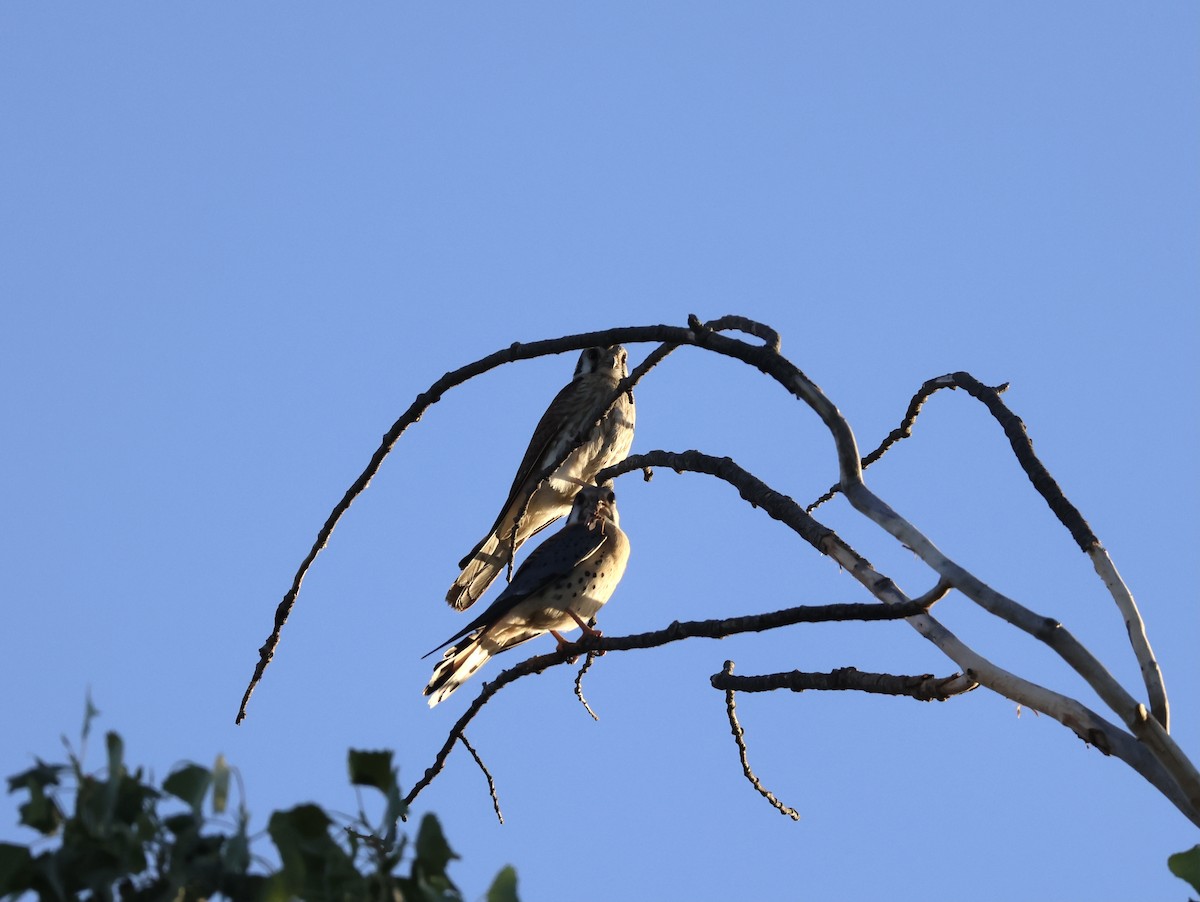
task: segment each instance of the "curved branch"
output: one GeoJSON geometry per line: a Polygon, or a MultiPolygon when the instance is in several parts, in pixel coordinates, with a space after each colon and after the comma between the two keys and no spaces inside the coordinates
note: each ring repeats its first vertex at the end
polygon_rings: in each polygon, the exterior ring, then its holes
{"type": "Polygon", "coordinates": [[[1081,550],[1085,552],[1099,541],[1077,508],[1066,498],[1059,485],[1035,454],[1024,423],[1015,413],[1004,404],[996,390],[984,385],[967,372],[959,371],[939,378],[952,388],[960,387],[985,406],[1003,430],[1020,465],[1035,488],[1044,499],[1059,521],[1066,527],[1081,550]]]}
{"type": "Polygon", "coordinates": [[[719,639],[740,633],[761,631],[794,624],[840,621],[878,621],[903,619],[926,609],[920,602],[909,601],[906,605],[887,606],[875,604],[837,604],[802,606],[769,613],[700,621],[675,622],[660,630],[626,636],[583,636],[577,641],[547,654],[531,657],[503,671],[493,680],[484,684],[478,694],[452,727],[445,742],[432,763],[404,800],[407,807],[444,767],[449,754],[469,723],[498,691],[516,680],[575,660],[579,653],[600,654],[610,651],[626,651],[658,647],[684,639],[698,637],[719,639]]]}
{"type": "MultiPolygon", "coordinates": [[[[967,372],[961,371],[926,380],[911,399],[902,421],[875,450],[862,459],[861,466],[864,470],[879,459],[896,443],[911,436],[914,423],[928,398],[942,389],[962,389],[985,406],[1002,428],[1020,466],[1061,524],[1070,532],[1077,545],[1088,555],[1122,615],[1130,642],[1138,662],[1152,710],[1164,729],[1169,731],[1169,705],[1163,677],[1147,636],[1143,619],[1128,588],[1120,577],[1106,551],[1080,512],[1065,496],[1061,488],[1035,453],[1024,423],[1000,398],[1009,384],[994,387],[986,386],[967,372]]],[[[842,490],[840,483],[834,486],[805,509],[810,513],[842,490]]]]}
{"type": "MultiPolygon", "coordinates": [[[[879,460],[897,443],[910,437],[916,420],[929,398],[938,391],[958,387],[946,375],[925,381],[911,399],[901,423],[886,436],[877,448],[862,458],[860,467],[864,470],[879,460]]],[[[832,486],[822,495],[804,509],[810,514],[817,508],[841,492],[840,483],[832,486]]],[[[998,393],[1006,391],[1009,386],[1007,383],[992,389],[998,393]]]]}
{"type": "Polygon", "coordinates": [[[504,824],[504,819],[500,805],[494,779],[477,751],[466,738],[465,734],[459,735],[459,740],[471,755],[482,772],[486,779],[494,811],[500,824],[504,824]]]}
{"type": "Polygon", "coordinates": [[[1044,499],[1058,520],[1070,533],[1083,552],[1089,555],[1098,574],[1110,592],[1123,618],[1131,645],[1138,661],[1153,713],[1164,729],[1169,731],[1169,704],[1162,674],[1150,645],[1143,621],[1135,601],[1099,540],[1077,508],[1068,500],[1060,487],[1034,452],[1024,422],[1002,402],[997,391],[982,384],[968,373],[961,371],[942,377],[963,389],[984,405],[1004,430],[1014,454],[1033,486],[1044,499]]]}
{"type": "MultiPolygon", "coordinates": [[[[726,709],[731,731],[737,745],[744,775],[754,788],[777,810],[797,822],[801,816],[797,810],[784,804],[770,791],[765,788],[749,764],[747,747],[744,738],[744,732],[736,713],[735,691],[730,687],[726,692],[726,709]]],[[[731,676],[735,662],[725,661],[723,674],[731,676]]]]}
{"type": "MultiPolygon", "coordinates": [[[[990,588],[949,559],[865,486],[855,436],[838,410],[809,378],[769,343],[756,347],[710,330],[692,316],[689,329],[667,326],[623,327],[510,347],[443,376],[421,395],[389,431],[368,466],[335,507],[293,580],[293,585],[277,608],[274,629],[260,650],[260,657],[236,719],[242,721],[248,700],[277,647],[280,631],[293,605],[306,572],[328,540],[336,523],[367,485],[401,434],[450,388],[504,363],[602,344],[656,342],[692,345],[737,359],[762,371],[816,412],[833,437],[839,468],[839,484],[854,507],[913,549],[942,576],[990,612],[1044,640],[1078,672],[1147,746],[1143,746],[1078,703],[1011,675],[980,659],[991,670],[983,685],[1009,685],[1006,696],[1055,717],[1085,738],[1112,732],[1108,747],[1155,784],[1191,818],[1200,824],[1200,776],[1165,730],[1061,625],[1036,615],[990,588]],[[1018,698],[1013,692],[1027,693],[1030,700],[1018,698]]],[[[823,552],[852,565],[852,574],[878,597],[893,604],[907,598],[892,584],[831,532],[823,552]]],[[[946,650],[958,640],[926,613],[910,617],[910,623],[946,650]]],[[[803,515],[789,498],[787,503],[803,515]]]]}
{"type": "MultiPolygon", "coordinates": [[[[1084,741],[1120,758],[1156,787],[1191,820],[1200,826],[1200,778],[1189,760],[1155,720],[1148,717],[1143,706],[1135,704],[1126,722],[1132,736],[1074,699],[1014,675],[975,652],[930,614],[920,614],[907,618],[910,624],[981,684],[1022,705],[1046,713],[1076,733],[1084,741]]],[[[727,458],[717,458],[694,450],[683,453],[656,451],[631,457],[606,471],[611,476],[639,468],[660,467],[715,476],[733,485],[745,500],[787,525],[823,554],[827,554],[876,597],[888,605],[910,602],[906,595],[833,532],[806,513],[790,498],[780,494],[727,458]]],[[[961,591],[964,585],[975,590],[983,583],[955,564],[944,571],[934,566],[939,575],[961,591]]],[[[930,543],[858,482],[865,497],[872,499],[913,535],[912,542],[930,543]]],[[[1060,648],[1065,632],[1054,620],[1040,620],[1053,647],[1060,648]]],[[[1122,694],[1125,690],[1108,677],[1122,694]]],[[[901,538],[916,551],[918,547],[901,538]]]]}
{"type": "Polygon", "coordinates": [[[829,430],[834,441],[839,467],[839,484],[852,506],[910,548],[938,573],[984,609],[1046,643],[1078,673],[1136,737],[1145,742],[1187,795],[1191,809],[1200,811],[1200,774],[1157,719],[1145,717],[1145,710],[1084,646],[1058,622],[1038,615],[990,587],[943,554],[928,538],[894,511],[863,483],[859,454],[853,432],[838,410],[807,376],[783,356],[713,333],[699,332],[696,344],[753,365],[812,408],[829,430]]]}
{"type": "Polygon", "coordinates": [[[902,518],[862,484],[850,486],[847,496],[855,508],[895,537],[956,588],[987,611],[1037,638],[1053,650],[1078,673],[1136,737],[1146,745],[1171,773],[1195,809],[1200,810],[1200,774],[1159,722],[1147,714],[1146,710],[1060,622],[1037,614],[992,588],[947,556],[916,528],[902,518]]]}
{"type": "MultiPolygon", "coordinates": [[[[277,606],[272,631],[259,650],[259,659],[243,696],[235,721],[238,725],[244,720],[249,700],[278,648],[282,629],[295,603],[304,579],[319,553],[326,547],[336,525],[361,493],[366,489],[403,433],[449,390],[475,377],[507,363],[603,345],[660,342],[664,345],[654,352],[619,385],[607,405],[600,410],[594,421],[598,422],[621,394],[629,390],[645,373],[679,345],[710,346],[717,330],[738,330],[765,339],[761,350],[778,357],[779,338],[773,329],[743,317],[727,315],[705,326],[693,315],[689,317],[690,329],[663,325],[626,327],[582,333],[524,344],[517,343],[443,375],[415,399],[410,406],[385,434],[365,469],[347,490],[328,516],[309,551],[297,570],[290,588],[277,606]]],[[[755,348],[733,339],[721,338],[729,345],[720,353],[728,353],[731,347],[755,348]]],[[[557,464],[542,475],[547,477],[557,464]]]]}
{"type": "Polygon", "coordinates": [[[595,652],[588,652],[584,663],[576,676],[574,687],[575,695],[584,708],[594,721],[598,721],[599,717],[590,706],[583,694],[582,685],[582,681],[585,674],[589,670],[597,656],[595,652]]]}

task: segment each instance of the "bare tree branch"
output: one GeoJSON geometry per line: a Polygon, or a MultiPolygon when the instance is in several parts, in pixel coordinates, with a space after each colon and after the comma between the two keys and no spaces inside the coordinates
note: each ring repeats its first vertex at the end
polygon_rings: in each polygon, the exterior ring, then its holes
{"type": "MultiPolygon", "coordinates": [[[[984,385],[968,373],[960,371],[927,380],[911,399],[903,420],[872,453],[862,459],[861,466],[865,469],[880,458],[895,443],[911,436],[913,425],[928,398],[941,389],[962,389],[983,404],[1001,426],[1020,465],[1032,484],[1081,549],[1092,559],[1094,567],[1112,596],[1124,620],[1128,636],[1138,662],[1154,716],[1169,732],[1169,705],[1162,674],[1149,642],[1144,623],[1135,601],[1099,540],[1077,508],[1068,500],[1058,484],[1034,452],[1024,422],[999,398],[1009,384],[993,387],[984,385]]],[[[839,483],[806,508],[809,513],[842,490],[839,483]]]]}
{"type": "Polygon", "coordinates": [[[590,668],[597,655],[595,652],[588,652],[584,663],[576,676],[574,687],[575,695],[588,713],[594,721],[599,721],[598,716],[590,706],[583,694],[582,687],[582,681],[585,674],[590,668]]]}
{"type": "MultiPolygon", "coordinates": [[[[1193,822],[1200,826],[1200,779],[1191,763],[1141,705],[1135,704],[1126,722],[1132,736],[1073,699],[1012,674],[976,653],[930,614],[918,614],[905,619],[953,660],[969,677],[1012,700],[1046,714],[1064,724],[1086,742],[1125,761],[1164,794],[1193,822]]],[[[904,593],[829,529],[816,521],[791,499],[777,492],[727,458],[718,458],[695,451],[681,452],[656,451],[631,457],[604,472],[610,477],[645,467],[665,467],[679,472],[691,471],[718,477],[734,486],[746,501],[793,529],[821,553],[829,556],[885,605],[911,603],[904,593]]],[[[960,568],[944,572],[935,567],[942,579],[960,589],[979,580],[960,568]]],[[[1043,618],[1051,648],[1062,641],[1056,622],[1043,618]]],[[[875,499],[897,522],[911,528],[879,500],[875,499]]],[[[915,543],[918,538],[933,546],[913,529],[915,543]]],[[[869,498],[876,497],[863,488],[869,498]]]]}
{"type": "MultiPolygon", "coordinates": [[[[880,459],[896,444],[912,436],[912,429],[927,400],[938,391],[946,388],[953,389],[957,386],[943,376],[928,380],[921,386],[910,401],[905,414],[900,424],[888,434],[876,449],[861,459],[861,468],[865,470],[880,459]]],[[[840,493],[841,488],[839,484],[833,486],[817,499],[806,507],[806,512],[811,513],[817,508],[840,493]]],[[[1007,383],[992,389],[998,393],[1006,391],[1008,387],[1007,383]]]]}
{"type": "Polygon", "coordinates": [[[961,673],[942,678],[927,674],[917,676],[862,672],[853,667],[843,667],[824,674],[794,671],[752,676],[734,676],[727,670],[713,675],[710,679],[712,686],[719,690],[750,692],[766,692],[786,689],[795,692],[811,690],[828,691],[851,690],[869,693],[911,697],[920,701],[943,701],[974,689],[980,684],[961,673]]]}
{"type": "MultiPolygon", "coordinates": [[[[913,400],[900,431],[906,435],[927,397],[942,387],[962,387],[987,406],[1004,430],[1031,481],[1095,566],[1122,613],[1148,690],[1153,716],[1059,622],[1037,614],[991,588],[941,552],[931,541],[865,486],[861,471],[904,435],[890,438],[866,459],[860,459],[854,434],[840,412],[807,376],[779,353],[779,336],[768,327],[739,317],[725,317],[703,325],[692,315],[686,329],[663,325],[619,328],[512,346],[445,375],[419,396],[383,438],[370,463],[331,512],[276,611],[273,631],[259,651],[259,660],[242,700],[237,721],[244,719],[249,698],[270,661],[305,576],[343,514],[369,483],[400,436],[451,388],[504,363],[599,345],[657,342],[663,344],[615,391],[613,401],[677,345],[690,345],[737,359],[763,372],[812,409],[832,435],[839,468],[838,486],[852,506],[916,553],[939,577],[938,586],[927,595],[940,597],[953,586],[986,610],[1044,642],[1075,670],[1124,723],[1128,733],[1075,700],[1011,674],[974,652],[838,537],[785,496],[778,494],[730,461],[693,452],[640,454],[600,475],[612,477],[631,470],[662,466],[716,475],[738,488],[744,498],[790,527],[822,553],[832,558],[884,604],[864,606],[887,616],[857,616],[853,619],[886,619],[901,616],[963,668],[963,681],[976,681],[1023,705],[1050,715],[1105,753],[1118,756],[1152,783],[1187,816],[1200,826],[1200,774],[1169,736],[1166,691],[1133,598],[1095,535],[1033,454],[1023,423],[999,401],[999,390],[984,386],[965,373],[950,374],[926,384],[913,400]],[[719,334],[719,329],[736,329],[763,340],[760,346],[719,334]]],[[[487,685],[456,724],[434,764],[410,794],[409,801],[434,777],[466,724],[496,691],[519,677],[563,663],[567,654],[649,647],[693,635],[728,635],[732,631],[773,628],[786,622],[813,621],[810,616],[776,622],[770,619],[789,612],[697,624],[675,624],[657,634],[616,638],[588,638],[551,655],[532,658],[504,672],[487,685]]]]}
{"type": "Polygon", "coordinates": [[[505,823],[500,806],[494,779],[478,753],[466,738],[465,734],[460,734],[458,738],[471,755],[484,775],[487,783],[494,810],[500,824],[505,823]]]}
{"type": "MultiPolygon", "coordinates": [[[[726,692],[726,708],[732,734],[737,745],[744,775],[754,788],[777,810],[797,822],[801,816],[797,810],[784,804],[770,791],[765,788],[751,767],[748,760],[748,751],[744,738],[744,729],[740,724],[736,712],[735,691],[730,687],[726,692]]],[[[723,675],[732,675],[734,662],[726,660],[723,675]]]]}
{"type": "Polygon", "coordinates": [[[911,524],[904,520],[862,484],[848,488],[847,496],[855,508],[889,532],[956,588],[990,613],[1014,625],[1043,642],[1068,663],[1121,719],[1128,729],[1146,745],[1170,772],[1188,798],[1192,807],[1200,811],[1200,774],[1157,720],[1149,716],[1146,710],[1059,621],[1035,613],[992,588],[948,557],[911,524]]]}
{"type": "Polygon", "coordinates": [[[840,621],[879,621],[903,619],[926,609],[920,603],[911,601],[906,604],[891,606],[872,604],[834,604],[795,607],[781,611],[716,620],[675,622],[660,630],[627,636],[581,636],[579,640],[547,654],[531,657],[501,672],[494,680],[487,682],[453,726],[431,765],[413,787],[404,801],[408,806],[444,767],[449,754],[468,724],[498,691],[516,680],[575,660],[579,653],[601,654],[611,651],[626,651],[658,647],[674,642],[696,637],[719,639],[739,633],[762,631],[788,625],[840,621]]]}
{"type": "Polygon", "coordinates": [[[1128,636],[1138,662],[1147,691],[1152,712],[1165,731],[1169,731],[1169,705],[1162,674],[1149,642],[1144,623],[1135,601],[1100,542],[1080,512],[1067,499],[1056,481],[1035,454],[1023,421],[1004,404],[996,390],[983,385],[966,372],[957,372],[941,378],[962,388],[983,404],[1002,427],[1017,459],[1033,485],[1082,550],[1092,559],[1094,566],[1113,598],[1124,620],[1128,636]]]}
{"type": "MultiPolygon", "coordinates": [[[[608,405],[593,420],[599,422],[612,404],[652,367],[679,345],[709,346],[716,329],[737,329],[759,337],[766,336],[763,350],[777,357],[778,335],[770,328],[741,317],[726,316],[704,327],[694,315],[688,319],[695,327],[686,329],[665,325],[617,328],[578,334],[524,344],[518,343],[445,374],[419,395],[385,434],[367,466],[334,507],[319,531],[315,541],[296,572],[291,586],[277,607],[272,631],[259,650],[259,659],[243,696],[235,722],[240,724],[245,718],[249,700],[278,648],[282,629],[295,603],[304,579],[319,553],[326,547],[336,525],[361,493],[366,489],[401,436],[452,388],[506,363],[603,345],[660,342],[665,344],[619,385],[608,405]]],[[[724,339],[732,347],[752,347],[734,339],[724,339]]],[[[541,476],[542,480],[556,468],[556,464],[541,476]]]]}
{"type": "Polygon", "coordinates": [[[696,332],[697,345],[753,365],[811,407],[829,430],[834,441],[839,467],[839,484],[852,506],[910,548],[938,573],[984,609],[1045,642],[1079,674],[1134,735],[1145,742],[1186,795],[1193,811],[1200,811],[1200,774],[1157,720],[1145,716],[1145,709],[1062,624],[1033,612],[991,588],[942,553],[932,542],[879,498],[864,484],[856,439],[843,416],[818,387],[800,369],[779,354],[713,333],[696,332]]]}

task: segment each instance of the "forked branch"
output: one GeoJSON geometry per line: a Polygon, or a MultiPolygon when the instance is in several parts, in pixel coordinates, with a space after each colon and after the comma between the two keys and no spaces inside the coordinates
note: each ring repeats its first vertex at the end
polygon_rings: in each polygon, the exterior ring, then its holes
{"type": "MultiPolygon", "coordinates": [[[[769,327],[738,317],[726,317],[704,324],[690,316],[687,329],[664,325],[616,328],[509,347],[442,376],[417,398],[386,434],[367,466],[331,511],[275,613],[275,619],[239,708],[238,722],[244,719],[249,698],[272,658],[305,576],[349,506],[365,490],[400,436],[449,390],[504,363],[602,345],[654,342],[660,344],[594,413],[597,423],[616,400],[677,346],[690,345],[740,360],[772,378],[816,413],[832,436],[839,467],[838,487],[853,507],[912,550],[938,575],[937,586],[915,603],[841,539],[787,496],[779,494],[729,460],[691,452],[655,452],[633,456],[600,476],[610,478],[632,470],[665,467],[714,475],[735,486],[745,499],[787,525],[822,554],[831,557],[884,605],[857,606],[879,612],[828,619],[905,619],[963,669],[946,688],[962,692],[977,682],[1027,707],[1046,713],[1104,752],[1121,758],[1160,790],[1192,820],[1200,826],[1200,775],[1168,734],[1169,710],[1164,684],[1134,600],[1096,536],[1034,454],[1023,424],[1000,400],[1000,389],[986,387],[966,373],[953,373],[925,383],[914,397],[902,424],[874,453],[860,459],[854,434],[838,410],[806,375],[779,353],[779,336],[769,327]],[[861,471],[907,434],[926,400],[940,388],[962,388],[986,406],[1007,434],[1013,451],[1038,492],[1091,560],[1122,614],[1145,682],[1153,717],[1060,623],[1037,614],[993,589],[952,560],[866,486],[861,471]],[[1120,718],[1125,728],[1112,724],[1077,701],[1005,671],[972,650],[927,611],[928,606],[953,587],[987,611],[1039,639],[1060,655],[1120,718]],[[761,339],[761,346],[720,334],[722,330],[736,330],[761,339]]],[[[565,651],[533,658],[505,671],[487,685],[455,726],[435,764],[410,794],[409,802],[441,767],[466,724],[496,691],[519,677],[564,663],[566,654],[650,647],[694,635],[727,635],[745,629],[765,629],[812,619],[809,615],[788,622],[789,611],[671,627],[657,634],[584,640],[565,651]]],[[[800,679],[777,674],[765,679],[800,679]]]]}
{"type": "MultiPolygon", "coordinates": [[[[1008,387],[1007,383],[997,387],[986,386],[968,373],[962,371],[927,380],[914,395],[899,426],[891,431],[879,446],[860,461],[863,470],[878,461],[896,443],[911,436],[913,427],[927,400],[939,390],[961,388],[984,405],[1003,430],[1020,466],[1061,524],[1069,531],[1076,544],[1090,557],[1097,572],[1112,596],[1126,627],[1131,646],[1137,659],[1154,716],[1165,730],[1169,731],[1169,705],[1162,674],[1149,642],[1142,617],[1129,589],[1121,578],[1108,554],[1080,512],[1066,497],[1061,488],[1035,453],[1024,423],[999,397],[1008,387]]],[[[810,513],[841,491],[841,484],[834,486],[805,509],[810,513]]]]}
{"type": "MultiPolygon", "coordinates": [[[[291,613],[307,573],[320,553],[327,545],[338,522],[368,486],[402,435],[450,390],[503,364],[598,346],[652,342],[662,342],[662,346],[620,384],[607,404],[598,408],[593,422],[598,422],[621,394],[632,389],[635,382],[679,345],[707,347],[718,330],[738,330],[764,339],[763,349],[776,356],[780,341],[773,329],[742,317],[727,316],[703,326],[693,315],[688,329],[665,325],[620,328],[583,333],[524,344],[518,343],[445,374],[419,395],[385,434],[366,467],[335,505],[295,574],[291,586],[277,606],[272,630],[259,650],[259,659],[243,696],[235,721],[240,724],[246,716],[248,703],[278,647],[283,627],[291,613]]],[[[543,471],[540,480],[548,476],[558,464],[543,471]]],[[[725,339],[738,346],[752,347],[741,342],[725,339]]],[[[569,456],[569,446],[559,462],[569,456]]]]}
{"type": "Polygon", "coordinates": [[[701,621],[675,622],[660,630],[626,636],[582,636],[580,640],[549,653],[529,658],[503,671],[493,680],[483,685],[480,691],[453,726],[431,765],[404,799],[408,806],[442,770],[453,747],[463,736],[468,725],[498,691],[517,680],[576,660],[577,655],[586,653],[597,654],[653,648],[690,638],[720,639],[741,633],[758,632],[796,624],[844,621],[881,621],[902,619],[924,611],[925,607],[920,601],[891,607],[874,604],[836,604],[801,606],[767,613],[701,621]]]}
{"type": "MultiPolygon", "coordinates": [[[[1022,705],[1045,713],[1071,729],[1084,741],[1125,761],[1173,802],[1187,816],[1200,827],[1200,778],[1187,758],[1146,711],[1130,699],[1134,709],[1126,723],[1128,733],[1074,699],[1024,679],[992,663],[965,644],[933,616],[924,612],[906,620],[959,666],[968,677],[1022,705]]],[[[790,528],[821,553],[830,557],[879,600],[890,606],[910,601],[890,578],[878,572],[835,533],[814,519],[790,498],[771,488],[728,458],[717,458],[697,451],[679,452],[655,451],[630,457],[600,475],[610,477],[649,467],[701,473],[723,479],[738,490],[742,498],[790,528]]],[[[1058,623],[1044,619],[1031,633],[1062,653],[1066,641],[1075,642],[1058,623]]],[[[949,573],[934,568],[939,574],[939,585],[967,586],[976,592],[981,583],[962,568],[948,568],[949,573]]],[[[892,512],[891,516],[913,532],[913,542],[929,542],[892,512]]],[[[1125,692],[1096,662],[1102,676],[1125,692]]],[[[1068,647],[1067,660],[1075,656],[1075,648],[1068,647]]]]}

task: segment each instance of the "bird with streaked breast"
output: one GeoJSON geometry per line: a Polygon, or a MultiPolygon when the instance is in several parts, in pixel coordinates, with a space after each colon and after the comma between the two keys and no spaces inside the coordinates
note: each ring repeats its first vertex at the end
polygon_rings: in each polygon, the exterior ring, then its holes
{"type": "Polygon", "coordinates": [[[482,614],[424,657],[450,645],[424,690],[431,708],[444,700],[493,656],[546,633],[552,633],[561,647],[568,643],[559,632],[579,627],[589,634],[600,635],[587,624],[611,596],[626,569],[630,548],[628,538],[620,528],[614,492],[607,485],[579,487],[564,527],[537,546],[518,569],[512,581],[482,614]]]}
{"type": "Polygon", "coordinates": [[[524,542],[569,512],[580,484],[592,484],[600,471],[625,459],[632,444],[636,414],[632,392],[623,393],[580,445],[567,456],[550,477],[536,484],[539,474],[565,452],[570,443],[599,416],[598,406],[610,398],[621,380],[627,375],[627,352],[622,345],[588,348],[580,354],[572,381],[557,394],[537,424],[500,513],[488,534],[458,563],[461,573],[447,592],[446,601],[460,611],[477,601],[509,563],[524,542]]]}

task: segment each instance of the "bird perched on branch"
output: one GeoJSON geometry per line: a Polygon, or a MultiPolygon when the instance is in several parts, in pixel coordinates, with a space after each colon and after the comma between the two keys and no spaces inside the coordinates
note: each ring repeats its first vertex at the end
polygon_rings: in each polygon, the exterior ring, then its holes
{"type": "Polygon", "coordinates": [[[569,512],[580,483],[592,484],[600,471],[625,459],[632,443],[635,420],[635,407],[632,392],[624,393],[600,421],[601,406],[611,398],[620,380],[627,376],[627,352],[622,345],[588,348],[580,355],[572,381],[555,396],[536,427],[500,513],[491,530],[458,565],[462,571],[449,590],[445,600],[458,610],[465,609],[480,598],[526,540],[569,512]],[[582,440],[548,478],[538,484],[540,474],[567,451],[576,440],[582,440]]]}
{"type": "Polygon", "coordinates": [[[445,653],[424,690],[431,708],[443,700],[493,656],[549,631],[561,646],[568,644],[559,631],[578,627],[589,634],[600,635],[587,624],[611,596],[625,570],[631,546],[620,527],[614,492],[607,485],[579,487],[565,526],[534,549],[496,600],[477,618],[425,657],[454,642],[445,653]]]}

